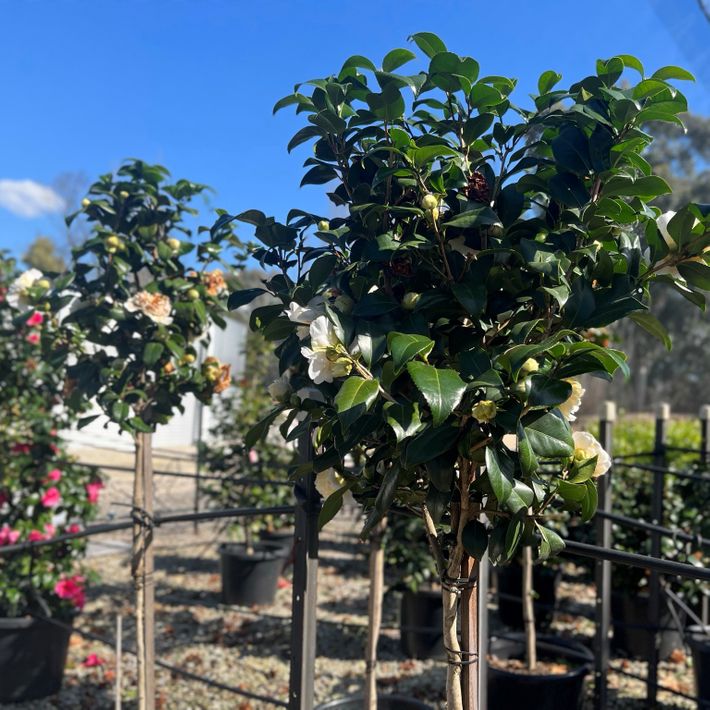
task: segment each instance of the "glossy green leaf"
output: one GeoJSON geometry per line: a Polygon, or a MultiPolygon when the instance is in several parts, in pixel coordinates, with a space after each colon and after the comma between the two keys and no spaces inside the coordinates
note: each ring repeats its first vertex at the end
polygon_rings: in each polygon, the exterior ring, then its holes
{"type": "Polygon", "coordinates": [[[165,349],[164,345],[159,342],[148,342],[144,348],[143,353],[143,361],[146,366],[154,366],[160,359],[165,349]]]}
{"type": "Polygon", "coordinates": [[[415,384],[428,403],[432,413],[434,427],[438,426],[444,422],[459,403],[466,389],[466,383],[461,379],[456,371],[451,369],[439,369],[421,362],[411,362],[407,362],[407,369],[415,384]]]}
{"type": "Polygon", "coordinates": [[[553,412],[545,413],[534,412],[527,415],[522,421],[525,433],[536,455],[547,458],[564,457],[572,456],[575,451],[570,428],[567,421],[553,412]]]}
{"type": "Polygon", "coordinates": [[[672,344],[670,336],[667,330],[659,320],[652,314],[648,311],[637,311],[629,315],[630,318],[647,332],[661,341],[669,352],[672,348],[672,344]]]}
{"type": "Polygon", "coordinates": [[[488,533],[485,525],[477,520],[470,520],[464,527],[461,534],[461,540],[464,547],[469,556],[476,560],[481,560],[488,546],[488,533]]]}
{"type": "Polygon", "coordinates": [[[379,386],[377,380],[368,380],[358,376],[351,376],[344,381],[334,399],[335,408],[341,421],[346,429],[356,420],[369,410],[377,398],[379,391],[379,386]]]}
{"type": "Polygon", "coordinates": [[[227,305],[230,310],[234,310],[242,306],[250,303],[261,295],[268,292],[264,289],[258,288],[251,288],[233,292],[229,296],[227,305]]]}
{"type": "Polygon", "coordinates": [[[396,375],[405,368],[406,364],[415,358],[419,357],[426,359],[431,352],[434,346],[434,341],[425,336],[406,333],[392,332],[387,336],[388,349],[391,354],[395,372],[396,375]]]}
{"type": "Polygon", "coordinates": [[[491,446],[486,448],[485,455],[486,469],[489,481],[494,494],[499,504],[503,506],[510,496],[513,490],[514,476],[514,465],[511,459],[501,449],[500,451],[491,446]]]}
{"type": "Polygon", "coordinates": [[[398,443],[410,437],[414,436],[425,428],[426,425],[421,422],[418,404],[409,402],[386,402],[384,406],[384,415],[386,421],[394,431],[398,443]]]}
{"type": "Polygon", "coordinates": [[[415,43],[430,59],[438,53],[447,51],[444,42],[436,35],[429,32],[419,32],[411,35],[409,39],[415,42],[415,43]]]}
{"type": "Polygon", "coordinates": [[[382,69],[386,72],[391,72],[406,63],[416,58],[415,54],[409,50],[401,48],[397,48],[392,50],[386,54],[382,62],[382,69]]]}
{"type": "Polygon", "coordinates": [[[537,529],[540,534],[541,538],[538,557],[541,562],[551,557],[556,555],[563,550],[565,546],[564,542],[556,532],[536,522],[537,529]]]}

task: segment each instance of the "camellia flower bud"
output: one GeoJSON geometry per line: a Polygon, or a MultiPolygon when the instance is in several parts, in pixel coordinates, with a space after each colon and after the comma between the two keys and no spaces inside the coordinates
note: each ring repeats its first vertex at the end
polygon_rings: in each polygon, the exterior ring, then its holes
{"type": "Polygon", "coordinates": [[[50,288],[51,284],[49,280],[42,278],[44,279],[40,279],[36,282],[36,286],[45,290],[50,288]]]}
{"type": "Polygon", "coordinates": [[[81,202],[82,207],[86,208],[87,207],[91,204],[91,200],[87,198],[83,198],[81,202]]]}
{"type": "Polygon", "coordinates": [[[422,197],[420,204],[423,210],[432,211],[437,208],[439,203],[439,200],[434,194],[428,193],[422,197]]]}
{"type": "Polygon", "coordinates": [[[402,307],[406,310],[414,310],[419,301],[421,297],[421,293],[411,292],[406,292],[402,299],[402,307]]]}
{"type": "Polygon", "coordinates": [[[520,370],[520,375],[524,377],[539,370],[539,364],[536,359],[532,358],[528,358],[523,364],[520,370]]]}
{"type": "Polygon", "coordinates": [[[121,246],[121,242],[120,238],[116,235],[110,235],[105,239],[104,244],[108,247],[118,248],[121,246]]]}
{"type": "Polygon", "coordinates": [[[198,300],[200,298],[200,294],[198,290],[194,288],[192,288],[187,291],[187,296],[189,300],[194,301],[198,300]]]}
{"type": "Polygon", "coordinates": [[[193,353],[188,352],[184,354],[182,358],[182,362],[188,364],[194,363],[196,359],[196,357],[194,353],[193,353]]]}
{"type": "Polygon", "coordinates": [[[330,224],[328,220],[320,220],[317,225],[318,232],[319,231],[329,231],[330,229],[330,224]]]}
{"type": "Polygon", "coordinates": [[[126,191],[124,190],[119,192],[119,196],[123,199],[128,199],[129,195],[130,194],[126,191]]]}
{"type": "Polygon", "coordinates": [[[496,417],[497,411],[497,407],[496,403],[490,400],[481,400],[472,407],[471,414],[479,423],[486,423],[491,421],[496,417]]]}
{"type": "Polygon", "coordinates": [[[175,238],[170,238],[167,240],[167,244],[173,252],[175,252],[179,250],[181,246],[181,241],[175,238]]]}

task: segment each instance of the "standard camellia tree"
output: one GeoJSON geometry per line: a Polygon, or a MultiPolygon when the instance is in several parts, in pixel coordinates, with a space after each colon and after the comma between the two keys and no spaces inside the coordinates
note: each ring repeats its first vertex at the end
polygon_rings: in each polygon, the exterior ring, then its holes
{"type": "Polygon", "coordinates": [[[62,324],[71,337],[80,338],[86,346],[68,372],[66,395],[70,405],[94,400],[110,420],[135,437],[135,453],[133,574],[137,600],[137,640],[139,664],[139,707],[154,707],[153,678],[152,574],[153,566],[151,519],[153,511],[151,433],[181,408],[182,397],[191,392],[204,402],[230,385],[229,367],[212,356],[199,363],[197,344],[207,342],[211,324],[224,325],[226,286],[222,270],[209,268],[233,256],[229,248],[239,244],[229,228],[219,227],[196,245],[184,216],[197,214],[188,204],[206,188],[186,180],[168,183],[169,173],[163,167],[132,160],[93,183],[79,213],[93,226],[90,238],[73,252],[72,279],[66,291],[74,299],[62,324]]]}
{"type": "MultiPolygon", "coordinates": [[[[648,121],[679,121],[687,101],[669,81],[691,77],[678,67],[665,67],[648,76],[638,59],[625,55],[597,62],[596,73],[562,89],[558,73],[545,71],[527,108],[511,101],[515,81],[501,76],[480,76],[476,60],[449,52],[437,36],[421,32],[412,38],[427,57],[420,72],[403,75],[399,67],[417,58],[408,48],[391,50],[378,66],[363,56],[350,57],[336,75],[308,82],[277,103],[276,110],[292,105],[308,120],[288,147],[314,142],[302,184],[330,184],[329,197],[341,215],[330,220],[294,209],[283,224],[255,209],[235,217],[254,226],[260,244],[253,256],[282,272],[265,281],[264,288],[283,304],[259,309],[256,322],[275,348],[294,392],[308,384],[320,396],[288,397],[260,427],[261,432],[283,411],[306,412],[294,435],[312,428],[316,456],[297,473],[336,468],[345,483],[323,503],[323,521],[335,513],[348,489],[370,511],[362,534],[370,533],[393,504],[422,517],[442,580],[449,709],[475,706],[475,655],[468,612],[462,619],[462,646],[456,634],[458,599],[475,597],[476,562],[487,548],[494,563],[509,560],[521,544],[534,547],[538,560],[560,551],[564,541],[545,524],[545,514],[556,499],[590,519],[597,501],[595,478],[606,470],[604,453],[590,434],[573,435],[568,419],[579,397],[578,376],[588,372],[606,378],[627,367],[623,353],[584,339],[583,333],[627,317],[665,340],[665,329],[648,311],[651,282],[661,279],[701,307],[710,278],[704,250],[710,243],[708,207],[692,204],[663,221],[651,201],[670,189],[640,155],[653,138],[644,130],[648,121]],[[361,464],[347,469],[343,458],[355,445],[367,452],[361,464]]],[[[232,295],[235,307],[262,293],[256,288],[232,295]]]]}
{"type": "MultiPolygon", "coordinates": [[[[76,348],[58,332],[56,312],[65,303],[56,293],[57,282],[35,269],[19,274],[14,261],[0,254],[0,418],[3,422],[0,438],[0,548],[50,540],[59,535],[79,532],[94,515],[102,482],[92,469],[80,465],[68,455],[57,432],[71,424],[72,413],[58,405],[68,358],[76,348]]],[[[7,551],[0,558],[0,618],[6,620],[49,616],[69,623],[84,604],[85,580],[76,564],[85,553],[86,539],[76,539],[54,545],[7,551]]],[[[56,643],[68,644],[69,633],[36,619],[35,628],[11,623],[3,624],[3,643],[11,644],[15,655],[25,659],[22,680],[16,680],[11,658],[0,658],[0,702],[20,700],[56,692],[61,682],[61,666],[55,668],[40,649],[21,645],[34,634],[42,637],[43,647],[50,648],[56,643]],[[27,654],[34,654],[28,664],[27,654]]]]}

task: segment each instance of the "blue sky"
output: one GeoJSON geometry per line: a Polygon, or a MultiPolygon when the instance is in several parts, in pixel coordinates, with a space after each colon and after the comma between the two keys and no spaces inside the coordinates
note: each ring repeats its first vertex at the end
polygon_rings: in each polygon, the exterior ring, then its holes
{"type": "Polygon", "coordinates": [[[503,74],[519,78],[518,102],[535,89],[538,75],[547,68],[560,71],[567,83],[593,72],[595,59],[621,53],[637,54],[649,71],[669,63],[684,66],[697,74],[699,83],[682,87],[694,112],[710,115],[710,27],[694,0],[499,0],[430,0],[261,0],[0,0],[0,246],[19,254],[38,233],[59,234],[57,215],[21,216],[17,212],[32,212],[31,203],[23,201],[27,188],[40,205],[52,206],[51,191],[41,191],[63,173],[84,173],[89,179],[116,168],[125,156],[165,164],[175,176],[210,184],[217,191],[210,204],[235,212],[254,207],[279,216],[296,206],[326,215],[331,211],[321,187],[298,188],[307,146],[287,154],[284,146],[302,123],[290,110],[271,117],[272,105],[297,82],[335,72],[350,54],[364,54],[378,62],[391,47],[406,46],[409,34],[425,30],[439,33],[451,51],[476,57],[484,74],[503,74]],[[18,188],[19,179],[33,182],[18,188]]]}

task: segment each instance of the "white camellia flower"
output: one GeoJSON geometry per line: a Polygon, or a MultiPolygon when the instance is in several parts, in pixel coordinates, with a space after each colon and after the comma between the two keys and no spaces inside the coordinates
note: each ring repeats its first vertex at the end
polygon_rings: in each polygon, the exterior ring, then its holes
{"type": "Polygon", "coordinates": [[[37,284],[43,277],[42,272],[35,268],[31,268],[23,273],[9,286],[6,299],[11,306],[16,309],[27,307],[30,303],[28,299],[28,290],[37,284]]]}
{"type": "Polygon", "coordinates": [[[283,403],[287,401],[291,395],[292,389],[290,383],[289,374],[286,372],[280,377],[273,381],[267,388],[269,394],[275,402],[283,403]]]}
{"type": "Polygon", "coordinates": [[[668,230],[668,225],[672,218],[676,215],[676,211],[669,210],[656,218],[656,223],[658,230],[667,246],[670,251],[677,251],[678,246],[671,236],[668,230]]]}
{"type": "Polygon", "coordinates": [[[452,250],[462,254],[466,258],[473,258],[477,256],[480,250],[474,249],[466,245],[464,236],[448,240],[448,244],[452,250]]]}
{"type": "Polygon", "coordinates": [[[308,326],[317,318],[324,315],[325,311],[324,300],[323,296],[316,296],[310,300],[306,306],[302,306],[295,302],[291,302],[285,311],[285,315],[293,322],[298,323],[297,334],[300,340],[308,336],[309,330],[308,326]]]}
{"type": "MultiPolygon", "coordinates": [[[[345,478],[332,468],[319,472],[316,476],[315,485],[316,489],[325,500],[345,486],[345,478]]],[[[353,505],[357,504],[349,490],[343,494],[343,501],[344,505],[353,505]]]]}
{"type": "Polygon", "coordinates": [[[575,460],[580,461],[588,460],[597,457],[596,463],[593,475],[594,479],[605,474],[611,466],[612,461],[610,456],[602,447],[591,433],[578,431],[573,433],[573,440],[575,449],[574,454],[575,460]]]}
{"type": "Polygon", "coordinates": [[[576,421],[576,412],[580,409],[582,398],[585,392],[585,390],[579,381],[573,378],[569,378],[565,380],[573,387],[571,393],[568,399],[557,407],[559,410],[568,421],[576,421]]]}
{"type": "Polygon", "coordinates": [[[125,302],[124,307],[127,312],[140,312],[158,324],[166,325],[170,325],[173,320],[170,314],[172,307],[170,300],[167,296],[157,293],[151,293],[147,291],[140,291],[125,302]]]}
{"type": "Polygon", "coordinates": [[[332,382],[334,378],[345,376],[349,374],[352,366],[350,360],[337,354],[336,348],[341,345],[332,323],[323,315],[316,318],[309,327],[309,331],[311,342],[311,347],[301,347],[301,354],[309,360],[308,374],[316,385],[325,382],[332,382]]]}

